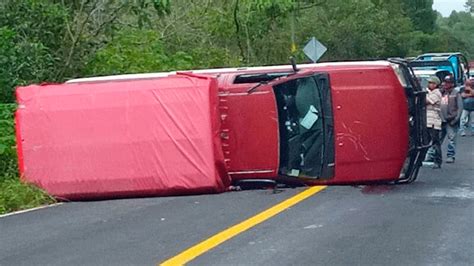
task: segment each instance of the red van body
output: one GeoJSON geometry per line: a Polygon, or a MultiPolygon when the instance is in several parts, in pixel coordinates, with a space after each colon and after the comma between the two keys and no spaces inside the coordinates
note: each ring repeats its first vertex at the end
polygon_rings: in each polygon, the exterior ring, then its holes
{"type": "Polygon", "coordinates": [[[421,133],[424,129],[423,92],[413,92],[413,99],[409,99],[410,92],[416,85],[408,74],[404,76],[398,64],[386,62],[355,62],[351,63],[333,63],[302,66],[299,73],[260,86],[251,93],[247,93],[256,83],[236,82],[243,74],[250,78],[252,74],[291,72],[291,68],[282,69],[244,70],[228,73],[223,72],[219,74],[220,105],[222,120],[222,136],[223,148],[229,173],[233,180],[281,177],[282,142],[281,138],[284,127],[279,126],[279,109],[276,94],[275,85],[317,74],[327,74],[328,82],[326,89],[330,90],[331,97],[326,101],[331,101],[332,121],[333,128],[328,132],[332,135],[334,158],[325,162],[328,166],[326,176],[310,176],[298,173],[298,169],[293,177],[298,177],[310,184],[343,184],[382,181],[396,181],[411,175],[411,179],[415,179],[426,144],[421,133]],[[410,174],[404,172],[411,167],[410,174]],[[409,166],[411,157],[413,165],[409,166]],[[410,134],[413,140],[410,144],[410,134]]]}
{"type": "MultiPolygon", "coordinates": [[[[408,108],[404,90],[390,65],[339,65],[316,66],[290,78],[296,79],[314,72],[322,72],[329,73],[333,112],[335,157],[334,162],[334,176],[320,180],[323,183],[352,183],[356,182],[397,180],[408,152],[409,140],[408,108]]],[[[246,92],[252,84],[233,84],[234,79],[241,73],[232,73],[219,76],[221,113],[223,117],[222,132],[223,149],[229,172],[233,180],[259,177],[272,178],[278,176],[279,172],[280,147],[278,109],[272,84],[260,86],[256,91],[250,94],[246,92]]]]}
{"type": "MultiPolygon", "coordinates": [[[[75,84],[83,86],[99,84],[120,88],[122,82],[132,82],[174,79],[178,76],[203,77],[217,81],[218,92],[217,115],[221,148],[227,172],[234,182],[250,179],[297,180],[309,184],[347,184],[394,181],[409,182],[415,179],[427,148],[424,132],[426,123],[424,104],[424,94],[418,86],[412,72],[403,61],[373,61],[365,62],[327,63],[299,65],[297,71],[291,66],[280,66],[234,69],[222,69],[131,75],[78,79],[67,82],[64,89],[75,84]]],[[[17,117],[17,137],[21,140],[22,121],[17,117]]],[[[20,162],[24,156],[24,148],[19,148],[20,162]]],[[[115,194],[109,191],[107,196],[115,194]]],[[[122,195],[119,190],[115,195],[122,195]]],[[[134,127],[132,119],[130,127],[134,127]]],[[[161,155],[166,157],[166,151],[161,155]]]]}

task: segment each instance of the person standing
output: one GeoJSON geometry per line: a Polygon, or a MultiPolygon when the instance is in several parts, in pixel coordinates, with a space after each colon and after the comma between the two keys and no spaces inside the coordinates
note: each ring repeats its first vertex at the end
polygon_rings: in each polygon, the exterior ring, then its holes
{"type": "Polygon", "coordinates": [[[440,138],[442,125],[441,110],[441,104],[442,96],[441,92],[439,88],[440,82],[439,77],[433,76],[428,79],[428,85],[426,99],[427,121],[427,127],[429,135],[431,146],[426,162],[433,162],[432,168],[436,169],[441,167],[442,162],[442,158],[441,145],[440,138]]]}
{"type": "Polygon", "coordinates": [[[454,81],[454,77],[451,75],[449,75],[444,78],[442,96],[441,104],[440,106],[442,122],[440,143],[442,144],[445,138],[448,138],[447,154],[447,158],[446,163],[454,163],[456,154],[456,146],[457,132],[459,127],[459,123],[461,115],[463,109],[462,104],[462,99],[460,93],[455,89],[454,81]]]}
{"type": "Polygon", "coordinates": [[[466,136],[466,131],[469,127],[470,123],[471,134],[474,134],[474,78],[466,80],[464,90],[461,94],[461,96],[463,99],[463,109],[460,122],[460,136],[466,136]]]}

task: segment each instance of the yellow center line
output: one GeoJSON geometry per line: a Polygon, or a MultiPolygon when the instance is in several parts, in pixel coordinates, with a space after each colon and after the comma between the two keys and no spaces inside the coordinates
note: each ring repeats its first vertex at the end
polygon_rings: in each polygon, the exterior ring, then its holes
{"type": "Polygon", "coordinates": [[[171,258],[161,263],[162,266],[183,265],[201,255],[239,234],[261,223],[304,200],[313,195],[325,189],[327,186],[315,186],[309,188],[294,196],[250,218],[224,230],[201,242],[193,246],[171,258]]]}

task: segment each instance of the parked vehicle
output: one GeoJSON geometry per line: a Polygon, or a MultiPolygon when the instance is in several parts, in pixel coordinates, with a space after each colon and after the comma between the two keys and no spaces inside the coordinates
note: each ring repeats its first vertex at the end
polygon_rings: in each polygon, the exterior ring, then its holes
{"type": "Polygon", "coordinates": [[[419,82],[422,88],[427,88],[428,86],[428,79],[433,76],[436,76],[442,80],[448,75],[452,75],[453,72],[448,70],[443,70],[423,69],[416,69],[415,67],[414,73],[418,79],[419,82]]]}
{"type": "MultiPolygon", "coordinates": [[[[226,183],[226,174],[234,183],[249,180],[299,181],[310,185],[323,184],[357,184],[371,182],[411,182],[415,180],[428,145],[425,136],[426,121],[424,93],[406,62],[398,60],[385,61],[332,63],[206,70],[128,75],[75,79],[61,85],[50,85],[20,88],[17,92],[20,106],[17,117],[20,165],[24,178],[44,187],[45,179],[60,168],[75,167],[74,179],[63,175],[57,177],[69,184],[61,193],[55,193],[67,198],[72,196],[68,189],[75,189],[78,182],[84,190],[75,193],[73,198],[88,198],[102,195],[150,195],[215,192],[222,189],[195,189],[203,175],[220,175],[219,188],[226,183]],[[71,138],[63,135],[73,133],[76,145],[73,150],[63,149],[62,156],[53,156],[47,168],[40,159],[64,147],[71,147],[71,138]],[[149,127],[151,137],[143,137],[141,133],[130,129],[149,127]],[[126,184],[110,188],[102,180],[126,184]],[[53,118],[57,115],[75,122],[67,124],[53,118]],[[91,111],[110,110],[106,118],[91,111]],[[115,151],[110,153],[101,152],[104,141],[109,144],[104,146],[115,151]],[[170,180],[169,175],[176,170],[183,174],[170,180]],[[121,173],[120,177],[104,176],[113,171],[121,173]],[[119,149],[112,148],[111,137],[120,145],[119,149]],[[45,130],[53,132],[58,137],[51,140],[45,130]],[[205,131],[206,123],[214,125],[212,131],[205,131]],[[90,169],[100,169],[100,173],[93,177],[90,169]],[[80,150],[83,157],[68,153],[80,150]],[[36,138],[39,143],[28,143],[30,138],[36,138]],[[213,165],[221,170],[212,171],[209,165],[213,165]],[[225,167],[225,174],[219,166],[222,162],[225,167]],[[49,143],[40,147],[41,139],[49,143]],[[81,166],[86,167],[85,173],[81,175],[81,166]],[[218,101],[206,100],[218,96],[218,101]],[[137,169],[129,170],[138,162],[137,169]],[[185,175],[180,169],[190,170],[185,175]],[[36,114],[26,119],[28,113],[36,114]],[[199,150],[208,151],[203,156],[199,150]],[[195,91],[194,97],[186,96],[195,91]],[[200,170],[201,163],[207,166],[200,170]],[[217,83],[218,93],[213,87],[217,83]],[[209,83],[197,82],[204,79],[209,83]],[[99,156],[88,154],[98,152],[99,156]]],[[[58,186],[58,180],[48,179],[51,186],[58,186]]]]}
{"type": "Polygon", "coordinates": [[[413,69],[416,75],[419,79],[422,86],[425,87],[427,86],[427,78],[434,75],[443,80],[446,75],[454,75],[456,82],[456,86],[462,86],[469,75],[469,71],[470,67],[466,57],[460,53],[429,53],[420,55],[410,62],[410,65],[413,69]]]}

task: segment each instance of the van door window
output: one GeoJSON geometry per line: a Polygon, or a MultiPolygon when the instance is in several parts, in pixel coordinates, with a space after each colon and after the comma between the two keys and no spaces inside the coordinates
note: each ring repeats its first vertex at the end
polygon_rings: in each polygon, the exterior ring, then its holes
{"type": "Polygon", "coordinates": [[[334,167],[333,126],[332,109],[330,95],[328,75],[320,74],[296,79],[274,86],[274,89],[277,100],[279,118],[280,140],[280,174],[290,176],[310,178],[327,178],[332,177],[332,172],[327,170],[334,167]]]}

